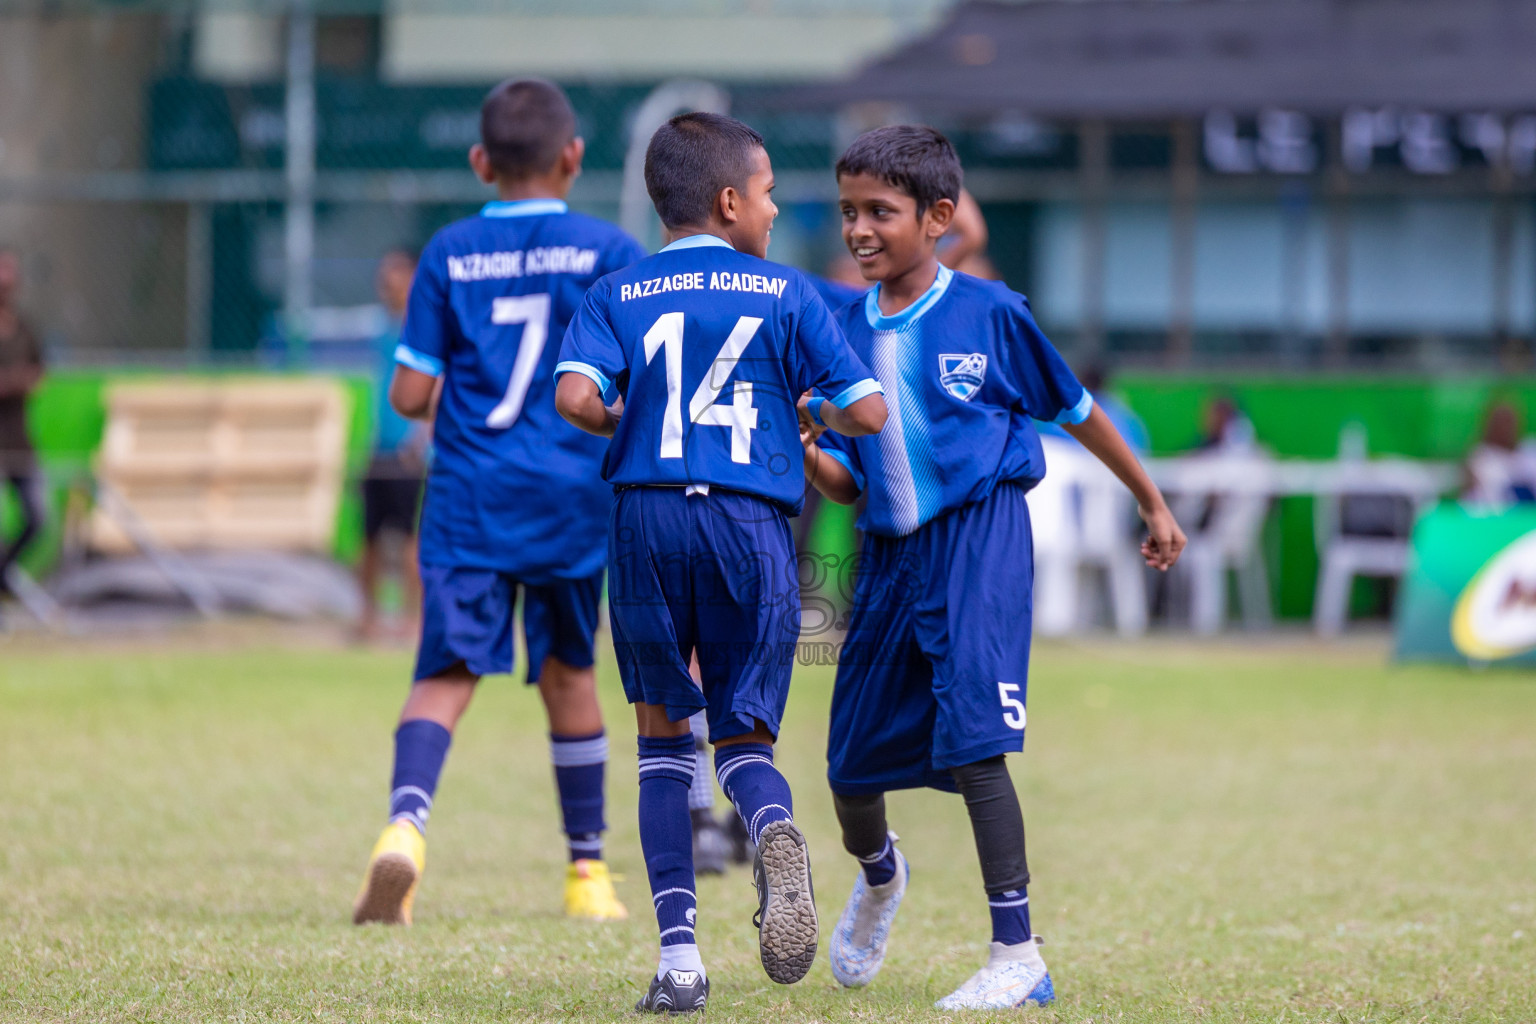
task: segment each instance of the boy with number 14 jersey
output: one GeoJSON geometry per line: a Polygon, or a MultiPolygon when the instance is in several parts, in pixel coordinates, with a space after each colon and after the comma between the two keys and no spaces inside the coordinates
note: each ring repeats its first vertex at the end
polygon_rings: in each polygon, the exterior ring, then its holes
{"type": "Polygon", "coordinates": [[[681,115],[659,129],[647,147],[646,188],[674,240],[657,254],[596,283],[567,332],[558,367],[557,409],[581,428],[613,438],[603,474],[617,489],[609,546],[610,606],[621,678],[638,720],[640,832],[661,938],[659,964],[638,1010],[669,1013],[702,1011],[709,993],[706,972],[694,939],[696,904],[688,796],[696,761],[688,717],[704,708],[719,781],[757,846],[760,956],[771,979],[788,985],[809,971],[819,936],[804,836],[793,822],[789,787],[772,762],[799,633],[800,603],[788,517],[800,511],[803,483],[796,400],[810,388],[826,397],[828,426],[854,435],[878,430],[885,417],[879,384],[850,349],[808,281],[796,271],[764,260],[774,215],[772,170],[760,135],[731,117],[699,113],[681,115]],[[697,653],[702,687],[689,675],[689,659],[697,653]]]}

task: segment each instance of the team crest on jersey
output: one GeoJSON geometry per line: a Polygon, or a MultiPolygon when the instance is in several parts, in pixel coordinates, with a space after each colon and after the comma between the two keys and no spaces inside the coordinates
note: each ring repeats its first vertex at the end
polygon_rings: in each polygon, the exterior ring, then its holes
{"type": "Polygon", "coordinates": [[[948,393],[963,401],[969,401],[984,383],[988,357],[982,353],[964,354],[939,354],[940,382],[948,393]]]}

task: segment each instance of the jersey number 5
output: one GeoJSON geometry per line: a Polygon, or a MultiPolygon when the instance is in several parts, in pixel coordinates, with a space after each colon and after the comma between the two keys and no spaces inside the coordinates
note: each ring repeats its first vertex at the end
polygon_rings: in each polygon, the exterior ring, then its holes
{"type": "MultiPolygon", "coordinates": [[[[761,318],[743,316],[739,319],[692,396],[689,405],[689,421],[698,424],[729,427],[731,431],[731,459],[737,463],[750,463],[751,432],[757,425],[757,409],[752,405],[753,383],[738,381],[735,385],[730,405],[716,402],[727,380],[762,322],[761,318]]],[[[664,354],[667,395],[660,444],[660,458],[683,458],[683,425],[681,405],[684,312],[662,314],[644,336],[646,364],[650,364],[658,351],[664,354]]]]}
{"type": "Polygon", "coordinates": [[[1025,704],[1014,696],[1020,689],[1020,684],[998,682],[1000,701],[1004,710],[1003,718],[1004,722],[1010,729],[1023,730],[1026,724],[1026,711],[1025,704]]]}
{"type": "Polygon", "coordinates": [[[517,421],[541,358],[549,334],[550,297],[547,293],[494,298],[491,314],[491,323],[500,326],[523,324],[524,328],[507,388],[503,398],[486,417],[486,426],[498,429],[508,428],[517,421]]]}

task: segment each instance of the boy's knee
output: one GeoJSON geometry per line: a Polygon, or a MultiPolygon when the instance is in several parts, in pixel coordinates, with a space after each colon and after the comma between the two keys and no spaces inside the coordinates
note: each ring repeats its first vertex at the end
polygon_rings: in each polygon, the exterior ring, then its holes
{"type": "Polygon", "coordinates": [[[856,857],[865,858],[878,855],[884,847],[888,832],[884,797],[882,793],[862,794],[846,794],[833,791],[833,800],[841,827],[845,850],[856,857]]]}
{"type": "Polygon", "coordinates": [[[585,691],[595,692],[595,670],[591,667],[579,667],[568,664],[555,657],[551,656],[546,658],[540,668],[538,686],[546,692],[559,692],[563,694],[576,694],[585,691]]]}
{"type": "Polygon", "coordinates": [[[1005,789],[1008,794],[1014,793],[1004,754],[979,761],[950,768],[950,773],[965,799],[970,803],[973,795],[984,799],[1001,795],[1005,789]]]}

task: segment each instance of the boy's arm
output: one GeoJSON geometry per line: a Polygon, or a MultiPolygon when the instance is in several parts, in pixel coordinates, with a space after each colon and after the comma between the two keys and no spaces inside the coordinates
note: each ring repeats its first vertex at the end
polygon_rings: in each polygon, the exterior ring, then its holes
{"type": "Polygon", "coordinates": [[[617,399],[613,406],[604,406],[597,383],[581,372],[563,372],[558,379],[555,400],[557,411],[570,423],[588,433],[610,438],[614,435],[623,410],[622,396],[617,399]]]}
{"type": "Polygon", "coordinates": [[[821,432],[804,410],[804,397],[799,411],[800,437],[804,450],[804,472],[806,480],[826,497],[841,504],[849,505],[857,501],[862,489],[850,468],[839,459],[821,448],[815,441],[821,432]]]}
{"type": "Polygon", "coordinates": [[[392,407],[400,414],[410,419],[430,422],[434,418],[438,398],[440,394],[442,378],[397,363],[389,389],[389,400],[392,407]]]}
{"type": "Polygon", "coordinates": [[[819,425],[848,437],[879,433],[889,415],[882,393],[873,393],[858,399],[844,408],[837,407],[832,401],[815,397],[802,397],[797,407],[803,418],[808,417],[819,425]]]}
{"type": "Polygon", "coordinates": [[[1148,528],[1149,535],[1142,545],[1142,553],[1149,566],[1165,571],[1177,561],[1187,541],[1160,492],[1100,406],[1095,403],[1088,417],[1079,424],[1063,423],[1062,427],[1114,473],[1130,489],[1138,504],[1138,511],[1148,528]]]}

